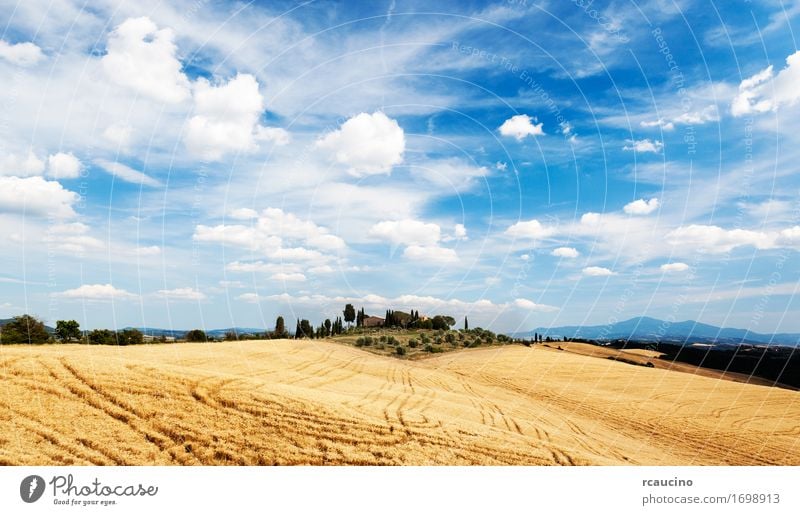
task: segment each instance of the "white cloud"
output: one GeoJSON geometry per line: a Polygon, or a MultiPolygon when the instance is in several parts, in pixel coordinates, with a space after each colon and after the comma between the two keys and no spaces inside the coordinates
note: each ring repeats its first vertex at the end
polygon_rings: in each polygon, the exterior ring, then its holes
{"type": "Polygon", "coordinates": [[[464,240],[468,239],[466,227],[462,224],[456,224],[454,228],[454,238],[458,240],[464,240]]]}
{"type": "Polygon", "coordinates": [[[458,261],[457,253],[452,249],[436,246],[425,246],[411,245],[404,250],[404,257],[411,260],[434,264],[443,263],[452,263],[458,261]]]}
{"type": "Polygon", "coordinates": [[[669,273],[674,272],[682,272],[686,271],[690,268],[686,263],[678,262],[670,263],[661,265],[660,268],[661,271],[669,273]]]}
{"type": "Polygon", "coordinates": [[[720,121],[719,113],[716,105],[710,105],[700,111],[687,112],[678,116],[673,120],[677,123],[688,125],[701,125],[706,123],[720,121]]]}
{"type": "Polygon", "coordinates": [[[507,163],[498,161],[495,165],[495,169],[501,172],[503,172],[507,170],[507,163]]]}
{"type": "Polygon", "coordinates": [[[464,160],[456,158],[449,158],[425,161],[409,167],[410,171],[413,175],[446,191],[461,192],[473,189],[479,179],[489,176],[490,172],[488,168],[481,166],[476,166],[464,160]]]}
{"type": "Polygon", "coordinates": [[[25,177],[41,175],[45,169],[45,163],[40,159],[31,151],[24,158],[15,154],[6,154],[0,161],[0,176],[10,176],[25,177]]]}
{"type": "Polygon", "coordinates": [[[8,61],[13,64],[25,67],[35,65],[43,59],[44,55],[41,50],[36,44],[29,42],[10,44],[4,40],[0,40],[0,57],[8,61]]]}
{"type": "Polygon", "coordinates": [[[73,218],[76,214],[72,206],[80,199],[77,193],[64,189],[57,181],[48,181],[40,177],[31,177],[25,178],[0,176],[0,212],[23,213],[31,215],[52,216],[56,218],[73,218]]]}
{"type": "Polygon", "coordinates": [[[255,139],[259,141],[271,142],[280,146],[290,143],[291,139],[290,133],[282,128],[257,126],[255,133],[255,139]]]}
{"type": "Polygon", "coordinates": [[[544,239],[554,234],[556,229],[544,226],[538,220],[534,219],[529,221],[521,221],[514,224],[508,228],[505,232],[508,235],[515,238],[534,239],[544,239]]]}
{"type": "Polygon", "coordinates": [[[566,258],[576,258],[581,254],[575,248],[569,247],[561,247],[554,249],[550,254],[557,257],[566,258]]]}
{"type": "Polygon", "coordinates": [[[245,293],[236,297],[236,299],[244,302],[257,304],[260,300],[259,294],[253,293],[245,293]]]}
{"type": "Polygon", "coordinates": [[[132,140],[133,129],[130,125],[118,124],[112,124],[105,129],[103,133],[104,138],[119,148],[127,148],[130,144],[132,140]]]}
{"type": "Polygon", "coordinates": [[[608,276],[615,275],[615,273],[609,269],[604,267],[590,266],[583,269],[582,273],[587,276],[593,277],[608,276]]]}
{"type": "Polygon", "coordinates": [[[286,144],[289,140],[288,133],[282,129],[261,127],[258,123],[259,118],[264,109],[264,104],[257,80],[250,74],[239,74],[226,83],[214,86],[205,78],[199,78],[194,87],[194,115],[189,121],[185,142],[189,151],[193,154],[209,160],[219,160],[226,154],[232,152],[250,152],[258,149],[256,141],[271,141],[277,144],[286,144]]]}
{"type": "Polygon", "coordinates": [[[179,288],[167,290],[158,290],[156,295],[172,300],[198,301],[206,299],[206,295],[197,289],[189,287],[185,287],[183,288],[179,288]]]}
{"type": "Polygon", "coordinates": [[[47,173],[48,177],[56,179],[71,179],[79,177],[82,167],[81,162],[71,153],[67,153],[59,152],[59,153],[49,156],[48,160],[47,173]]]}
{"type": "Polygon", "coordinates": [[[434,246],[441,240],[441,231],[440,226],[434,223],[426,223],[421,221],[409,219],[394,221],[383,221],[373,225],[368,234],[372,237],[390,242],[395,245],[405,245],[434,246]]]}
{"type": "Polygon", "coordinates": [[[327,256],[316,250],[302,247],[294,247],[290,248],[279,248],[269,254],[269,257],[276,260],[287,261],[324,261],[330,259],[330,256],[327,256]]]}
{"type": "Polygon", "coordinates": [[[173,32],[169,29],[159,29],[148,17],[128,18],[110,33],[107,46],[107,53],[102,59],[102,64],[106,73],[113,82],[162,102],[177,103],[188,99],[190,94],[190,84],[188,78],[182,72],[182,65],[176,57],[176,49],[173,32]]]}
{"type": "Polygon", "coordinates": [[[317,146],[331,152],[337,162],[349,166],[350,173],[355,176],[361,176],[390,173],[392,167],[402,162],[405,149],[405,137],[403,129],[398,125],[397,121],[386,116],[383,112],[378,111],[371,114],[361,113],[349,119],[342,124],[341,128],[326,135],[317,141],[317,146]]]}
{"type": "Polygon", "coordinates": [[[527,136],[539,136],[544,135],[543,128],[543,123],[536,123],[538,120],[525,114],[522,114],[513,116],[505,121],[499,128],[500,135],[513,137],[519,141],[523,139],[527,136]]]}
{"type": "Polygon", "coordinates": [[[77,288],[68,290],[58,293],[52,294],[58,297],[69,299],[74,299],[94,301],[123,300],[136,298],[138,296],[122,289],[119,289],[110,284],[91,284],[89,285],[83,285],[77,288]]]}
{"type": "Polygon", "coordinates": [[[93,162],[103,170],[121,180],[135,184],[139,184],[151,187],[160,187],[161,183],[157,180],[139,171],[133,169],[128,166],[118,162],[111,161],[104,159],[97,159],[93,162]]]}
{"type": "Polygon", "coordinates": [[[654,121],[641,121],[640,126],[644,128],[651,128],[658,127],[666,131],[672,131],[674,128],[674,123],[672,122],[666,121],[662,119],[659,119],[654,121]]]}
{"type": "Polygon", "coordinates": [[[277,281],[292,282],[301,282],[306,280],[306,276],[302,273],[294,273],[278,272],[280,273],[273,274],[270,278],[277,281]]]}
{"type": "Polygon", "coordinates": [[[641,153],[660,153],[663,148],[663,143],[657,140],[643,139],[641,140],[626,140],[627,144],[623,148],[623,150],[634,151],[641,153]]]}
{"type": "Polygon", "coordinates": [[[738,93],[731,103],[731,113],[736,116],[774,111],[784,105],[793,106],[800,98],[800,90],[797,86],[800,81],[800,50],[796,52],[786,58],[786,66],[775,76],[771,65],[760,72],[744,80],[740,84],[738,93]]]}
{"type": "Polygon", "coordinates": [[[103,250],[105,246],[102,241],[88,235],[90,228],[85,224],[78,222],[57,224],[49,226],[46,233],[43,241],[49,243],[53,249],[68,253],[80,254],[89,250],[103,250]]]}
{"type": "Polygon", "coordinates": [[[262,232],[256,227],[240,225],[221,225],[213,226],[197,225],[193,237],[195,241],[216,243],[235,246],[250,250],[267,251],[273,251],[280,247],[281,243],[281,238],[262,232]]]}
{"type": "Polygon", "coordinates": [[[335,269],[329,265],[321,265],[319,266],[312,267],[308,269],[309,273],[317,275],[326,274],[335,272],[335,269]]]}
{"type": "Polygon", "coordinates": [[[639,199],[625,205],[623,209],[625,213],[632,215],[646,215],[655,211],[659,206],[659,200],[656,198],[652,198],[648,200],[639,199]]]}
{"type": "Polygon", "coordinates": [[[717,226],[693,225],[677,228],[666,234],[666,240],[669,244],[683,248],[690,248],[709,253],[723,253],[728,252],[739,246],[752,246],[758,249],[766,249],[775,247],[776,235],[758,231],[739,229],[727,230],[717,226]]]}
{"type": "Polygon", "coordinates": [[[551,312],[559,310],[557,307],[543,304],[538,304],[528,299],[520,298],[514,299],[513,305],[519,308],[529,311],[551,312]]]}
{"type": "Polygon", "coordinates": [[[261,261],[246,262],[234,261],[226,265],[225,269],[232,272],[247,273],[267,273],[271,274],[282,273],[299,273],[301,269],[299,265],[287,263],[272,263],[261,261]]]}

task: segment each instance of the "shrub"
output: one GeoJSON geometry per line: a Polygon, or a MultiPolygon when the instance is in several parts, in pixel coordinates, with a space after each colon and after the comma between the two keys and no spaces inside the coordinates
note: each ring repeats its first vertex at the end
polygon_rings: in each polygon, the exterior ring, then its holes
{"type": "Polygon", "coordinates": [[[387,339],[387,343],[391,345],[398,345],[399,343],[397,339],[393,336],[389,336],[387,339]]]}
{"type": "Polygon", "coordinates": [[[356,339],[355,346],[358,347],[363,347],[365,344],[365,339],[364,337],[360,337],[356,339]]]}
{"type": "Polygon", "coordinates": [[[432,353],[439,353],[443,352],[441,348],[435,347],[429,344],[423,349],[427,352],[432,353]]]}
{"type": "Polygon", "coordinates": [[[436,337],[433,342],[433,343],[437,345],[441,345],[443,340],[442,339],[441,337],[436,337]]]}
{"type": "Polygon", "coordinates": [[[387,339],[386,335],[381,335],[379,339],[379,340],[381,343],[385,343],[387,340],[387,339]]]}
{"type": "Polygon", "coordinates": [[[380,343],[376,345],[376,349],[383,350],[385,349],[385,345],[382,343],[380,343]]]}
{"type": "Polygon", "coordinates": [[[420,339],[421,337],[421,341],[423,344],[427,344],[430,343],[430,339],[427,334],[422,333],[420,339]]]}
{"type": "Polygon", "coordinates": [[[194,329],[187,332],[185,337],[188,342],[204,342],[208,341],[206,333],[202,330],[198,329],[194,329]]]}
{"type": "Polygon", "coordinates": [[[418,341],[415,339],[413,338],[408,341],[408,346],[411,348],[416,348],[418,345],[418,341]]]}
{"type": "Polygon", "coordinates": [[[366,336],[365,338],[364,336],[364,345],[366,346],[370,346],[374,344],[375,342],[374,338],[370,336],[366,336]]]}
{"type": "Polygon", "coordinates": [[[452,332],[448,332],[445,336],[445,340],[449,343],[454,343],[455,341],[455,336],[452,332]]]}
{"type": "Polygon", "coordinates": [[[406,354],[406,348],[400,345],[397,345],[395,348],[395,353],[400,356],[402,356],[406,354]]]}

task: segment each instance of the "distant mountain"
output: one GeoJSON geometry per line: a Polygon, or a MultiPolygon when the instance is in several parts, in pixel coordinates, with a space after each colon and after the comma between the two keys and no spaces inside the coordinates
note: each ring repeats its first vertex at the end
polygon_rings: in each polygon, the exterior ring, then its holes
{"type": "MultiPolygon", "coordinates": [[[[156,328],[142,327],[133,328],[129,327],[125,329],[136,329],[147,335],[159,337],[162,336],[179,338],[183,338],[188,331],[188,329],[184,330],[176,330],[156,328]]],[[[205,334],[215,337],[224,337],[226,333],[231,332],[242,335],[243,334],[254,334],[263,333],[267,331],[266,329],[257,328],[235,327],[230,328],[216,329],[207,330],[205,334]]]]}
{"type": "Polygon", "coordinates": [[[525,333],[514,333],[515,337],[531,337],[535,332],[544,336],[591,339],[597,340],[632,339],[648,341],[690,341],[724,344],[753,343],[766,343],[793,346],[800,346],[800,334],[796,333],[764,334],[752,332],[745,329],[723,328],[694,321],[670,322],[648,317],[637,317],[631,319],[606,325],[586,326],[568,326],[545,328],[541,327],[525,333]]]}

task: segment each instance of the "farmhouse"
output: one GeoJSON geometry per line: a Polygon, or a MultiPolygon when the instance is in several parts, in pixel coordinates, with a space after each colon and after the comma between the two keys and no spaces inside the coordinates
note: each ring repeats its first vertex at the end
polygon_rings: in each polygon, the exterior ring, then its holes
{"type": "Polygon", "coordinates": [[[363,319],[363,327],[380,327],[384,325],[385,319],[380,317],[372,316],[368,316],[363,319]]]}

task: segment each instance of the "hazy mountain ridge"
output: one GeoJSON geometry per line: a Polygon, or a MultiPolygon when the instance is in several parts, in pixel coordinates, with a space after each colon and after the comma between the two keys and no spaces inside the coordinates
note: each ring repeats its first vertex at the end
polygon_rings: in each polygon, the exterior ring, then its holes
{"type": "Polygon", "coordinates": [[[800,333],[765,334],[737,328],[723,328],[691,320],[671,322],[649,317],[636,317],[631,319],[610,324],[587,326],[540,327],[526,333],[513,333],[514,337],[529,337],[536,333],[552,337],[581,338],[599,340],[630,339],[650,341],[672,341],[679,340],[709,343],[745,343],[776,344],[796,346],[800,343],[800,333]]]}

